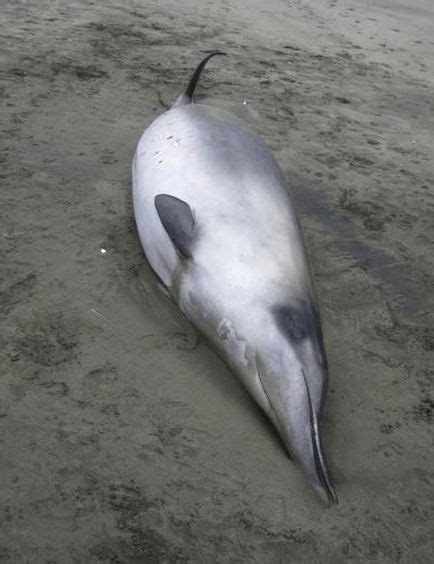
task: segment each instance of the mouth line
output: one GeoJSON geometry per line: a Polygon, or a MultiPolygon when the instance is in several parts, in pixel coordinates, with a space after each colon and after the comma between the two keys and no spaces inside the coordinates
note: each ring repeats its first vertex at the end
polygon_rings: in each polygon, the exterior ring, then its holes
{"type": "Polygon", "coordinates": [[[338,499],[329,475],[322,452],[322,445],[316,416],[304,370],[302,368],[302,373],[308,399],[310,416],[312,443],[315,462],[318,476],[323,487],[326,492],[330,504],[338,504],[338,499]]]}

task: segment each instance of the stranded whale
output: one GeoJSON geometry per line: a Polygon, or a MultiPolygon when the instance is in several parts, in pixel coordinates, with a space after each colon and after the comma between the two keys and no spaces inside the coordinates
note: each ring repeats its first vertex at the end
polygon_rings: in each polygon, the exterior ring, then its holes
{"type": "Polygon", "coordinates": [[[192,96],[201,72],[207,61],[217,53],[212,53],[203,60],[195,71],[185,92],[178,98],[173,107],[158,118],[145,130],[138,144],[133,163],[133,201],[137,228],[147,259],[182,311],[210,340],[274,424],[291,456],[299,463],[317,493],[325,500],[336,502],[336,496],[326,465],[320,438],[320,420],[326,388],[327,366],[319,317],[301,233],[284,176],[270,152],[259,138],[228,119],[216,118],[210,107],[192,103],[192,96]]]}

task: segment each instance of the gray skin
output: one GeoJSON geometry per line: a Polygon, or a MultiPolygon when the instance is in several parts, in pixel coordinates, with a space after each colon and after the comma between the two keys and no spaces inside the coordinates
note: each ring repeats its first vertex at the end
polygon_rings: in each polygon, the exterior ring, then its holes
{"type": "Polygon", "coordinates": [[[257,136],[245,130],[227,116],[216,116],[214,107],[192,103],[191,97],[203,66],[213,53],[199,65],[185,93],[179,97],[174,106],[154,121],[144,132],[138,144],[133,163],[133,196],[135,217],[142,246],[151,265],[185,315],[213,344],[275,426],[291,456],[299,463],[313,487],[323,500],[336,503],[336,497],[322,453],[319,426],[327,380],[327,368],[320,324],[310,273],[299,225],[284,176],[269,150],[257,136]]]}

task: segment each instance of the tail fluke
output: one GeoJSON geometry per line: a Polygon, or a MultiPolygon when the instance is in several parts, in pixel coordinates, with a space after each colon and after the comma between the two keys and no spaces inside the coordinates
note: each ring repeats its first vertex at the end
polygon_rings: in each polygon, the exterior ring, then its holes
{"type": "Polygon", "coordinates": [[[175,106],[183,105],[191,103],[193,95],[201,74],[205,66],[209,60],[213,57],[217,55],[226,55],[223,52],[215,51],[204,58],[199,64],[194,72],[184,93],[179,96],[174,105],[175,106]]]}

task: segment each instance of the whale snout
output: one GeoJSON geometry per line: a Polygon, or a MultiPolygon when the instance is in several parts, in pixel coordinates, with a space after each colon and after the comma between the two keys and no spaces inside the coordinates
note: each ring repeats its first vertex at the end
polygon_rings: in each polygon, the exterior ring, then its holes
{"type": "Polygon", "coordinates": [[[261,385],[268,399],[271,417],[291,458],[295,459],[304,472],[312,486],[322,500],[331,503],[337,503],[337,497],[327,467],[322,445],[320,423],[327,380],[327,363],[323,345],[321,327],[315,306],[307,302],[275,307],[271,309],[273,326],[256,357],[256,364],[261,385]]]}

